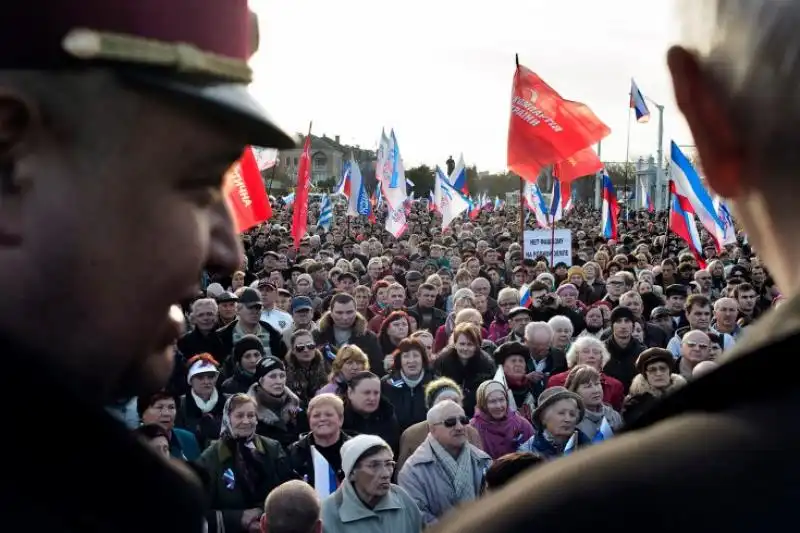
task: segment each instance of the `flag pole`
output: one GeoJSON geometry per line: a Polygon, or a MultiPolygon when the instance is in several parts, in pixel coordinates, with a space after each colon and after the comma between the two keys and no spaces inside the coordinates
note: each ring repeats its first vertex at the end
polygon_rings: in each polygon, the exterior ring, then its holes
{"type": "Polygon", "coordinates": [[[629,221],[629,209],[630,209],[628,200],[629,172],[629,150],[630,146],[631,116],[632,107],[629,103],[628,111],[627,130],[626,150],[625,165],[625,209],[626,221],[629,221]]]}
{"type": "MultiPolygon", "coordinates": [[[[520,236],[519,234],[520,243],[523,244],[523,256],[524,254],[524,243],[525,221],[525,211],[523,202],[524,192],[524,182],[522,177],[520,175],[519,180],[519,226],[520,236]]],[[[519,68],[519,57],[518,53],[515,53],[515,64],[517,71],[519,68]]]]}
{"type": "Polygon", "coordinates": [[[276,162],[272,169],[272,171],[268,186],[267,192],[268,196],[271,194],[271,188],[274,180],[276,169],[278,165],[278,162],[276,162]]]}
{"type": "Polygon", "coordinates": [[[671,190],[668,185],[667,203],[668,213],[665,231],[661,257],[662,261],[666,256],[667,248],[667,242],[669,234],[670,228],[671,211],[672,203],[672,194],[671,190]]]}
{"type": "MultiPolygon", "coordinates": [[[[551,223],[551,233],[550,268],[553,269],[554,267],[554,248],[555,226],[555,212],[550,213],[551,223]]],[[[553,209],[553,202],[552,200],[555,196],[555,180],[554,176],[555,166],[557,163],[552,166],[550,171],[551,175],[551,181],[553,184],[553,189],[551,199],[551,212],[553,209]]]]}

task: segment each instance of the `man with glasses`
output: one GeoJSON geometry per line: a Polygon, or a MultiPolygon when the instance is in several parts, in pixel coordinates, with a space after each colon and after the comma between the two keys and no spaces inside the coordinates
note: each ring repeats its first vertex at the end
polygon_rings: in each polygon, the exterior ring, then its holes
{"type": "Polygon", "coordinates": [[[429,433],[426,439],[405,463],[398,477],[398,483],[413,498],[422,514],[424,525],[429,526],[452,508],[475,499],[480,495],[484,474],[491,464],[491,457],[467,441],[466,428],[469,422],[462,407],[451,400],[443,400],[432,407],[427,414],[429,433]]]}
{"type": "Polygon", "coordinates": [[[223,364],[224,374],[230,376],[234,367],[231,355],[236,342],[244,336],[251,334],[259,338],[264,346],[266,356],[272,355],[281,359],[285,356],[287,349],[283,341],[281,332],[267,322],[261,320],[261,314],[263,310],[263,306],[260,293],[255,289],[247,287],[242,291],[237,304],[237,318],[228,325],[217,331],[225,349],[227,356],[223,364]]]}
{"type": "Polygon", "coordinates": [[[626,290],[626,286],[624,278],[618,274],[614,274],[607,279],[606,284],[606,294],[601,301],[605,301],[611,304],[612,309],[616,308],[619,304],[619,299],[626,290]]]}
{"type": "Polygon", "coordinates": [[[699,330],[693,330],[686,333],[681,340],[680,349],[680,355],[677,360],[675,368],[679,374],[688,380],[692,380],[694,367],[702,361],[710,360],[710,340],[707,334],[699,330]]]}

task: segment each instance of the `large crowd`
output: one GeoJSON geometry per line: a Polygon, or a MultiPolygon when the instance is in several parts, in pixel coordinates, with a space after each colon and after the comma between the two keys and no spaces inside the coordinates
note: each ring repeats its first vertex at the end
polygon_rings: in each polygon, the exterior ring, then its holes
{"type": "MultiPolygon", "coordinates": [[[[289,230],[291,209],[277,200],[273,219],[241,236],[245,253],[239,270],[230,276],[205,275],[198,298],[186,304],[187,332],[177,341],[174,374],[166,390],[112,408],[162,455],[185,462],[202,478],[213,513],[206,517],[211,531],[255,531],[264,526],[264,500],[283,483],[297,479],[321,499],[322,527],[325,532],[390,531],[416,533],[455,508],[501,486],[521,472],[613,437],[659,400],[717,365],[716,361],[762,313],[781,300],[774,283],[741,233],[736,244],[719,250],[704,232],[704,257],[694,256],[665,226],[665,215],[632,211],[621,219],[619,240],[605,240],[599,233],[599,213],[578,205],[561,223],[573,235],[570,264],[527,255],[521,243],[519,211],[513,206],[460,219],[442,233],[440,217],[421,201],[409,205],[407,232],[397,240],[382,228],[381,220],[347,219],[341,202],[335,202],[332,229],[312,228],[295,249],[289,230]]],[[[311,221],[319,205],[310,205],[311,221]]]]}

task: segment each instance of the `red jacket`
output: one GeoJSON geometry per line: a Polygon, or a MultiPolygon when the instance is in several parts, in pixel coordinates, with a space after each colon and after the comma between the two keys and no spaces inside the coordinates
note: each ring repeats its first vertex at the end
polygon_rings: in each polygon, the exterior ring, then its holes
{"type": "MultiPolygon", "coordinates": [[[[622,407],[624,399],[624,388],[622,383],[617,379],[601,373],[601,383],[603,390],[603,402],[612,406],[618,413],[622,407]]],[[[565,386],[569,371],[550,376],[547,382],[547,388],[558,386],[565,386]]]]}

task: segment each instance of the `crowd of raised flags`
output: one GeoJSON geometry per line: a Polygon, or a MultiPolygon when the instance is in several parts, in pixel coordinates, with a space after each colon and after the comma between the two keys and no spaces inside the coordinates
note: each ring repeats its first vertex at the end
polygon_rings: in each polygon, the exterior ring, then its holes
{"type": "MultiPolygon", "coordinates": [[[[514,82],[508,144],[508,166],[524,180],[521,202],[540,228],[551,228],[567,214],[572,206],[571,181],[594,172],[599,174],[602,188],[601,231],[605,238],[618,239],[618,221],[621,209],[615,188],[592,146],[610,133],[610,129],[583,103],[564,99],[531,70],[517,64],[514,82]],[[547,165],[551,168],[553,187],[548,202],[537,184],[539,174],[547,165]]],[[[407,179],[396,133],[392,128],[388,135],[382,129],[378,143],[376,173],[377,186],[371,193],[367,190],[358,164],[352,152],[344,166],[343,175],[333,194],[347,198],[347,217],[367,217],[373,223],[377,221],[375,213],[385,205],[388,212],[385,222],[386,229],[398,239],[407,229],[406,216],[415,197],[408,189],[414,185],[407,179]]],[[[711,236],[718,249],[737,240],[730,210],[722,199],[711,194],[706,188],[693,165],[676,143],[672,142],[670,151],[669,194],[669,229],[684,240],[691,251],[700,259],[702,248],[696,219],[711,236]]],[[[250,146],[226,180],[226,191],[238,228],[242,231],[272,216],[269,202],[262,199],[257,191],[260,173],[277,163],[277,152],[250,146]]],[[[491,199],[483,192],[471,197],[467,184],[467,168],[462,154],[449,175],[436,166],[434,188],[428,196],[429,209],[442,215],[442,230],[463,214],[475,219],[483,209],[503,209],[506,200],[498,197],[491,199]]],[[[310,187],[310,127],[298,170],[296,191],[282,198],[284,205],[295,205],[292,232],[296,243],[306,234],[308,195],[310,187]]],[[[647,100],[635,81],[631,79],[629,107],[638,123],[646,123],[650,117],[647,100]]],[[[317,226],[329,230],[333,222],[333,204],[330,196],[323,194],[317,226]]],[[[643,181],[634,201],[641,208],[653,212],[655,208],[648,184],[643,181]]]]}

